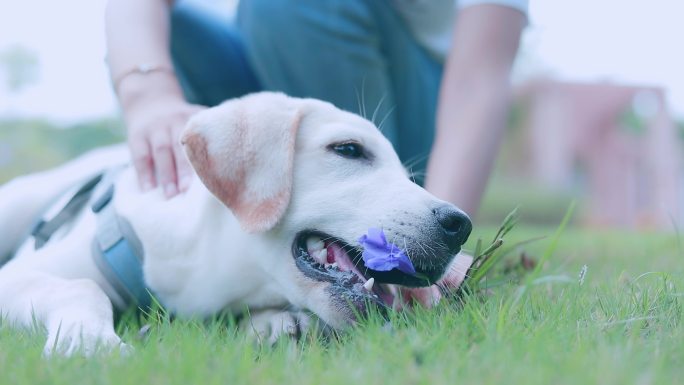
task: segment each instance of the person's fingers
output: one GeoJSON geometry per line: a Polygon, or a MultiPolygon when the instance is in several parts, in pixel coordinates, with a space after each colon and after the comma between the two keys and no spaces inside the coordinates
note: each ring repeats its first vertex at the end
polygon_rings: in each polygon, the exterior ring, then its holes
{"type": "Polygon", "coordinates": [[[181,132],[183,131],[184,125],[177,125],[173,134],[173,146],[177,175],[178,189],[181,193],[187,191],[191,183],[194,172],[187,158],[180,141],[181,132]]]}
{"type": "Polygon", "coordinates": [[[166,129],[162,129],[153,131],[150,140],[158,184],[162,186],[165,195],[168,199],[178,194],[176,169],[172,141],[170,132],[166,129]]]}
{"type": "Polygon", "coordinates": [[[154,164],[149,143],[144,136],[131,135],[128,142],[132,158],[132,162],[137,174],[140,188],[144,192],[148,191],[156,187],[156,178],[154,172],[154,164]]]}

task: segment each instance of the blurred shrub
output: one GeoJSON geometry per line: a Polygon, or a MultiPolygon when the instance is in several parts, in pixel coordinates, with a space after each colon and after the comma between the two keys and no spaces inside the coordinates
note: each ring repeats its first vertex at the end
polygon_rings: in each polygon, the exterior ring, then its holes
{"type": "Polygon", "coordinates": [[[43,120],[30,120],[0,121],[0,184],[18,175],[46,169],[55,166],[75,157],[92,148],[124,141],[124,130],[122,122],[116,119],[103,119],[66,127],[60,127],[43,120]]]}

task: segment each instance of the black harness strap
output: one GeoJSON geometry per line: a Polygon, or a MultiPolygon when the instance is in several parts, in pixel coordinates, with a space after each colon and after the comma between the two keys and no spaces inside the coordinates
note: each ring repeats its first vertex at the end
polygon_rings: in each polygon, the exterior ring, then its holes
{"type": "Polygon", "coordinates": [[[48,220],[40,219],[32,229],[31,234],[35,240],[35,249],[40,249],[47,243],[57,230],[58,230],[66,223],[72,220],[82,209],[89,201],[94,189],[101,180],[104,174],[99,173],[87,181],[72,197],[67,203],[53,218],[48,220]]]}
{"type": "MultiPolygon", "coordinates": [[[[97,174],[84,182],[61,209],[50,219],[40,218],[30,233],[34,239],[36,251],[45,246],[58,230],[76,218],[92,199],[91,210],[95,214],[97,221],[92,247],[92,254],[97,266],[119,296],[119,300],[113,300],[116,307],[122,310],[133,307],[145,310],[150,308],[153,302],[150,290],[146,287],[143,270],[144,249],[132,226],[122,217],[118,215],[112,202],[115,190],[114,183],[116,177],[123,167],[114,167],[97,174]]],[[[64,194],[64,200],[70,195],[64,194]]]]}

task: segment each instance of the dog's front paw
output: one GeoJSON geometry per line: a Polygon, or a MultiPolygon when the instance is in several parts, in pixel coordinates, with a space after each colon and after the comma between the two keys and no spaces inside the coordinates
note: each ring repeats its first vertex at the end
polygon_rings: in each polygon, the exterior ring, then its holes
{"type": "Polygon", "coordinates": [[[285,337],[298,340],[304,336],[310,328],[312,323],[311,316],[304,312],[300,311],[263,310],[249,315],[241,322],[241,326],[246,329],[249,336],[255,339],[258,343],[263,344],[274,345],[281,337],[285,337]]]}
{"type": "Polygon", "coordinates": [[[57,355],[68,357],[78,354],[88,357],[92,356],[98,352],[105,353],[113,352],[118,350],[121,355],[127,355],[133,352],[133,347],[125,343],[112,331],[104,331],[99,328],[77,323],[69,324],[63,323],[55,328],[49,328],[48,333],[48,338],[43,349],[43,356],[46,357],[57,355]]]}

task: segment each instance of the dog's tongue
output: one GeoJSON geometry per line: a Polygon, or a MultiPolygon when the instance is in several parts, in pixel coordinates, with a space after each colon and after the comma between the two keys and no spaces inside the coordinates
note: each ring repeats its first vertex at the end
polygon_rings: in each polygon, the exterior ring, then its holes
{"type": "MultiPolygon", "coordinates": [[[[464,253],[460,253],[449,267],[449,269],[438,283],[442,287],[447,290],[454,291],[458,289],[465,279],[468,270],[474,261],[473,257],[464,253]]],[[[419,303],[423,306],[429,308],[437,304],[441,299],[442,295],[436,284],[432,286],[423,288],[401,288],[401,292],[405,303],[410,305],[414,301],[419,303]]],[[[394,303],[393,306],[397,310],[403,307],[404,303],[394,303]]]]}
{"type": "Polygon", "coordinates": [[[474,261],[473,257],[465,253],[461,252],[456,257],[442,279],[439,283],[441,285],[446,289],[455,290],[459,288],[465,279],[467,273],[474,261]]]}
{"type": "Polygon", "coordinates": [[[329,243],[327,246],[327,263],[334,263],[336,262],[339,268],[344,271],[352,271],[357,272],[355,266],[347,254],[338,244],[334,243],[329,243]]]}

